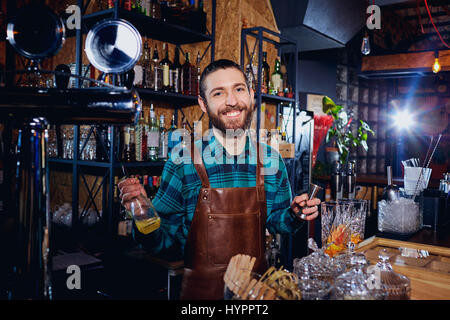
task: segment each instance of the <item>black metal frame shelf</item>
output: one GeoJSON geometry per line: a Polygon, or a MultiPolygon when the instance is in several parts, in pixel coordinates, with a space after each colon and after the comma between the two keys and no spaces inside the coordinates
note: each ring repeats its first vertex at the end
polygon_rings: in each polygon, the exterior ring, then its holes
{"type": "Polygon", "coordinates": [[[139,96],[143,99],[149,100],[168,101],[181,107],[198,104],[197,103],[198,96],[186,95],[178,93],[158,91],[146,88],[139,88],[137,89],[139,96]]]}
{"type": "MultiPolygon", "coordinates": [[[[84,15],[82,18],[82,22],[84,27],[83,31],[87,31],[98,22],[110,18],[124,19],[133,23],[133,24],[143,36],[157,40],[163,41],[178,45],[209,41],[213,40],[212,32],[209,34],[204,34],[194,30],[185,27],[149,17],[143,14],[128,11],[121,8],[112,8],[84,15]]],[[[69,32],[67,36],[75,36],[73,32],[69,32]]],[[[213,10],[213,16],[215,16],[215,7],[213,10]]],[[[215,1],[212,5],[215,6],[215,1]]]]}
{"type": "MultiPolygon", "coordinates": [[[[294,98],[290,98],[284,97],[268,94],[261,94],[262,101],[266,102],[279,103],[296,103],[296,101],[294,98]]],[[[255,96],[257,96],[256,94],[255,96]]]]}

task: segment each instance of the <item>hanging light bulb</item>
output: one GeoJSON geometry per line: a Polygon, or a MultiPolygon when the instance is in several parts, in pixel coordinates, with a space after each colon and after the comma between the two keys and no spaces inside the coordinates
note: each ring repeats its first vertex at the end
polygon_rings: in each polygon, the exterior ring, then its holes
{"type": "Polygon", "coordinates": [[[434,73],[437,73],[441,70],[441,66],[439,62],[439,51],[435,51],[435,59],[432,69],[434,73]]]}
{"type": "Polygon", "coordinates": [[[369,37],[367,32],[366,30],[365,36],[363,38],[361,48],[361,52],[362,54],[367,55],[369,54],[371,49],[370,50],[370,46],[369,37]]]}

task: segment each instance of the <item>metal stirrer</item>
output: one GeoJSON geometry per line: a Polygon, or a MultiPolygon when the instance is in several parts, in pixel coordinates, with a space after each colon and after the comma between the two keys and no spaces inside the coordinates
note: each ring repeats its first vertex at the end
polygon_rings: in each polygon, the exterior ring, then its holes
{"type": "MultiPolygon", "coordinates": [[[[439,136],[431,154],[427,162],[426,166],[425,168],[422,164],[422,168],[418,179],[414,193],[412,199],[416,199],[415,198],[417,195],[418,187],[421,182],[423,175],[424,169],[428,168],[432,158],[436,150],[442,136],[442,134],[439,134],[439,136]]],[[[431,148],[431,145],[433,140],[432,138],[430,145],[431,148]]],[[[425,164],[425,157],[423,164],[425,164]]],[[[428,149],[430,150],[430,148],[428,149]]],[[[427,154],[428,156],[428,153],[427,154]]]]}

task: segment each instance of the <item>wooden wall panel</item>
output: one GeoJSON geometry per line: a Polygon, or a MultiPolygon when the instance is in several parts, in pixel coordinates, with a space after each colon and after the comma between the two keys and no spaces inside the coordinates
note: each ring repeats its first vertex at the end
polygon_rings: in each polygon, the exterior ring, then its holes
{"type": "MultiPolygon", "coordinates": [[[[422,52],[387,55],[362,57],[361,71],[371,71],[396,70],[401,69],[406,70],[421,69],[425,68],[431,70],[434,60],[434,51],[428,51],[426,52],[422,52]]],[[[446,70],[450,70],[450,50],[441,50],[439,54],[439,60],[443,71],[446,70]]]]}

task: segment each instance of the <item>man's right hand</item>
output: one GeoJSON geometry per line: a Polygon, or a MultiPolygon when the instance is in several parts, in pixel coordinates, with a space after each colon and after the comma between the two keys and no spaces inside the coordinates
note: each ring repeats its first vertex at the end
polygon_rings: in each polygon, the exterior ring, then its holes
{"type": "Polygon", "coordinates": [[[119,197],[121,198],[121,202],[123,206],[124,206],[126,210],[131,211],[130,205],[133,199],[142,194],[147,197],[146,192],[143,186],[140,184],[138,179],[134,178],[128,178],[124,180],[123,180],[118,183],[118,187],[120,191],[120,193],[119,197]]]}

